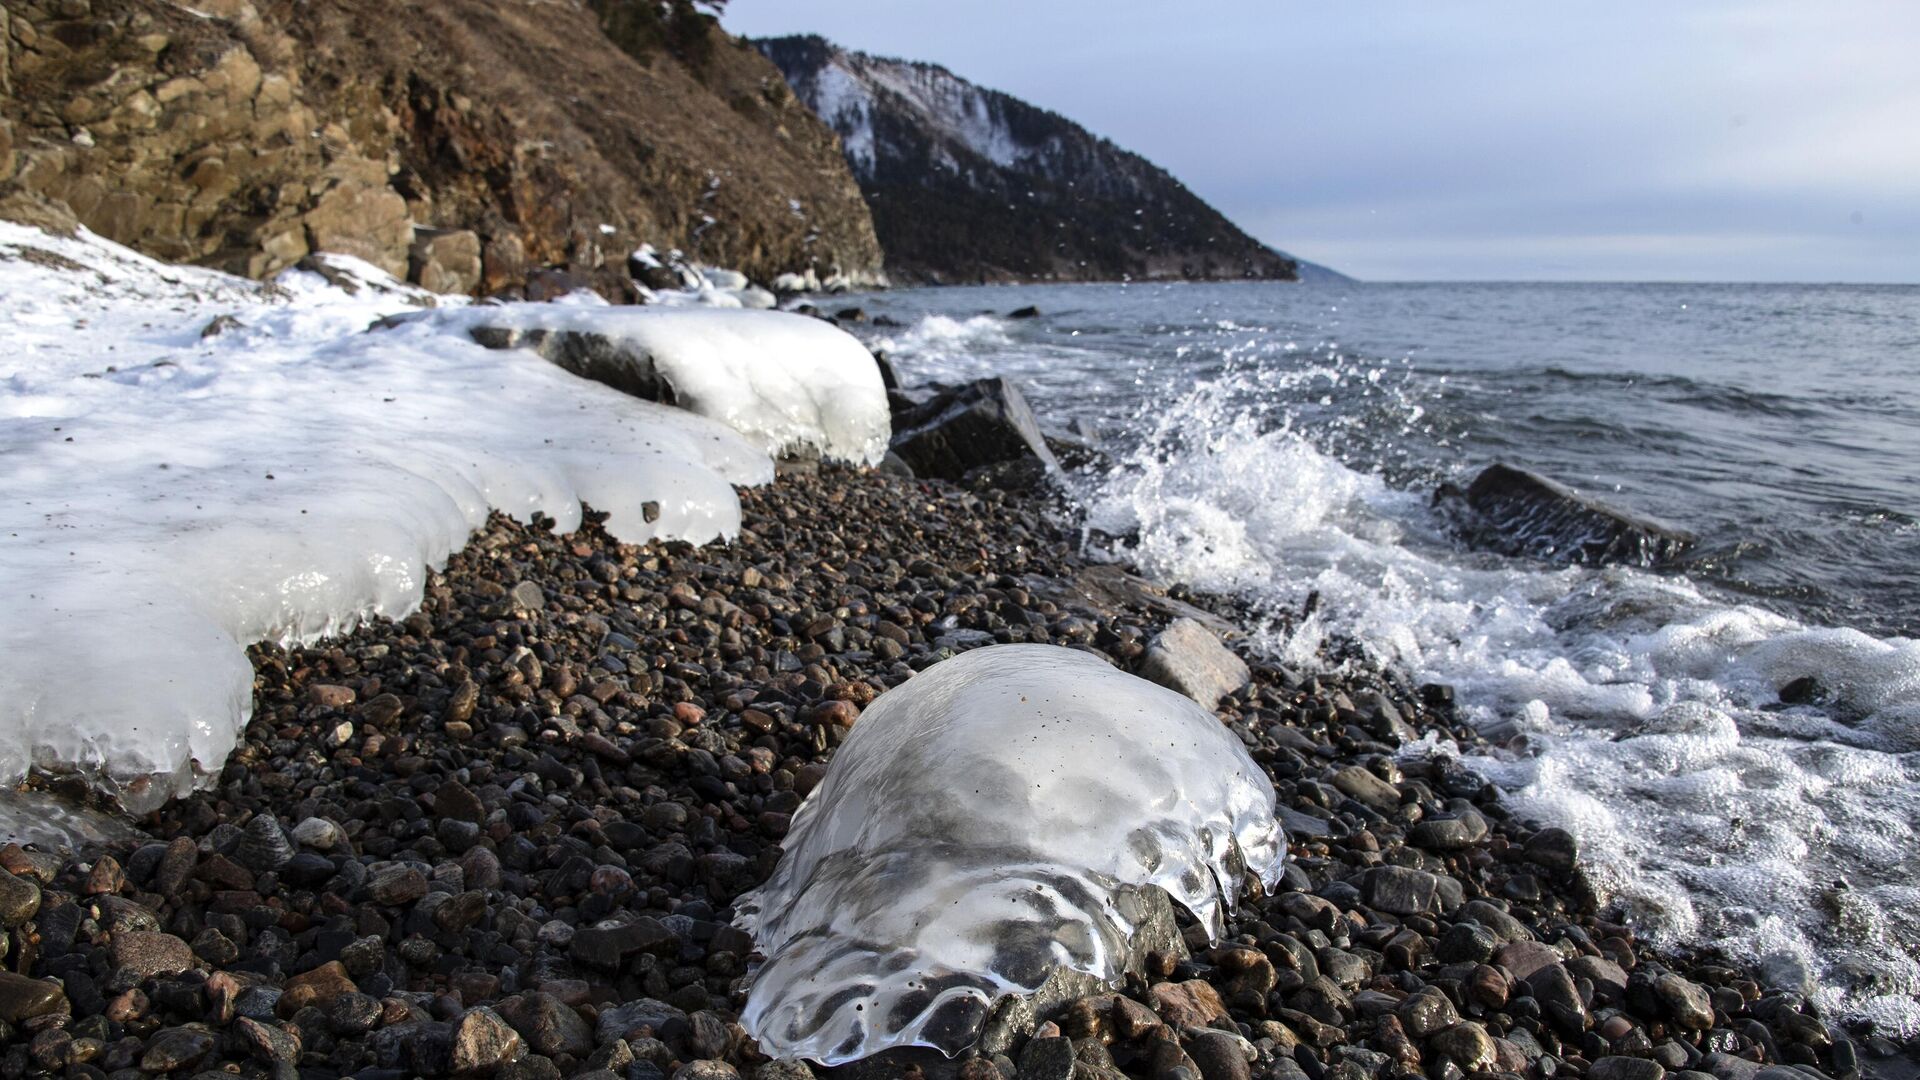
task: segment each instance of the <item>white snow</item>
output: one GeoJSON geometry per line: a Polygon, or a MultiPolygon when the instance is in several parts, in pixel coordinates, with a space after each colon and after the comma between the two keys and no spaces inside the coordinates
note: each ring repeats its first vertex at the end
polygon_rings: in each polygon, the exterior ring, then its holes
{"type": "Polygon", "coordinates": [[[729,292],[738,292],[749,287],[750,283],[745,275],[735,270],[703,266],[698,268],[701,275],[713,288],[729,292]]]}
{"type": "Polygon", "coordinates": [[[793,272],[784,273],[775,277],[771,284],[772,290],[780,294],[797,294],[820,291],[821,283],[816,272],[810,268],[803,273],[793,272]]]}
{"type": "Polygon", "coordinates": [[[850,60],[842,53],[820,71],[812,87],[811,108],[842,136],[843,150],[855,172],[865,178],[872,178],[876,161],[874,132],[872,126],[872,95],[863,77],[844,66],[850,60]]]}
{"type": "MultiPolygon", "coordinates": [[[[352,260],[331,260],[352,293],[311,273],[290,273],[268,288],[217,273],[162,265],[86,234],[71,240],[0,222],[0,472],[0,781],[17,781],[32,767],[78,770],[112,784],[129,809],[145,810],[221,765],[249,714],[252,674],[242,646],[256,640],[299,642],[416,607],[427,575],[497,509],[525,520],[541,512],[565,532],[580,523],[582,499],[609,515],[608,528],[624,541],[673,536],[701,543],[738,531],[737,485],[771,481],[769,457],[718,421],[624,396],[521,351],[493,351],[427,324],[366,333],[371,320],[438,300],[352,260]],[[203,339],[216,315],[237,322],[203,339]]],[[[768,337],[729,329],[721,312],[693,312],[659,327],[701,388],[696,360],[732,374],[748,363],[728,350],[763,348],[768,337]]],[[[554,306],[577,318],[597,315],[593,307],[554,306]]]]}
{"type": "Polygon", "coordinates": [[[1056,969],[1071,969],[1111,982],[1118,980],[1142,909],[1138,890],[1158,886],[1193,913],[1217,941],[1246,868],[1270,886],[1279,879],[1285,841],[1275,820],[1273,787],[1232,732],[1193,701],[1075,650],[1045,645],[1007,645],[975,650],[936,665],[877,699],[859,718],[824,779],[794,814],[781,861],[764,887],[737,900],[738,922],[768,959],[756,973],[741,1022],[770,1056],[842,1063],[897,1046],[936,1046],[951,1055],[972,1042],[991,1002],[1007,994],[1032,994],[1056,969]]]}
{"type": "Polygon", "coordinates": [[[878,162],[873,116],[876,100],[888,94],[895,103],[917,113],[918,126],[957,143],[1002,167],[1041,163],[1057,146],[1023,146],[996,108],[993,93],[932,65],[908,63],[837,50],[804,87],[812,109],[841,135],[845,154],[857,175],[870,180],[878,162]]]}
{"type": "Polygon", "coordinates": [[[886,393],[873,357],[855,337],[822,320],[778,311],[717,311],[705,306],[563,308],[544,304],[511,304],[436,312],[419,320],[462,334],[477,327],[568,332],[593,335],[617,346],[626,363],[649,364],[673,387],[677,406],[724,423],[744,435],[768,454],[781,455],[808,448],[842,461],[875,465],[884,457],[891,431],[886,393]]]}

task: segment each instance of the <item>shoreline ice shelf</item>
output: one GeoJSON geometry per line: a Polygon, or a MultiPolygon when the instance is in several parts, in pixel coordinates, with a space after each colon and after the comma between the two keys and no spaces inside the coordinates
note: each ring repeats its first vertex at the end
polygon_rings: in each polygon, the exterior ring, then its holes
{"type": "Polygon", "coordinates": [[[328,276],[292,270],[269,285],[154,261],[85,233],[70,238],[0,223],[0,323],[13,345],[0,370],[0,628],[0,781],[16,783],[32,770],[85,773],[137,814],[218,769],[250,714],[252,673],[243,648],[254,641],[299,642],[345,631],[366,617],[402,617],[418,604],[427,576],[497,510],[524,521],[543,514],[563,533],[578,525],[583,502],[608,515],[607,529],[626,542],[668,537],[702,543],[736,534],[740,519],[735,487],[772,481],[769,448],[810,443],[828,455],[860,459],[876,436],[884,448],[887,413],[877,371],[859,343],[809,319],[766,312],[674,309],[655,313],[556,304],[572,327],[611,321],[637,336],[710,412],[741,418],[752,438],[710,417],[641,400],[577,377],[523,350],[490,350],[432,320],[366,333],[374,321],[429,305],[462,304],[400,284],[358,260],[328,257],[328,276]],[[856,393],[855,354],[872,380],[871,402],[856,393]],[[824,403],[809,381],[827,378],[834,402],[824,403]]]}

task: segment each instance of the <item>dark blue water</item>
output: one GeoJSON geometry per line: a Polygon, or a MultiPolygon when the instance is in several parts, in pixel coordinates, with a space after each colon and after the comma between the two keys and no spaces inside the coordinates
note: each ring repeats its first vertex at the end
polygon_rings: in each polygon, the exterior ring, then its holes
{"type": "Polygon", "coordinates": [[[866,329],[909,383],[1010,375],[1049,425],[1093,430],[1122,464],[1112,474],[1074,479],[1095,550],[1160,576],[1243,596],[1258,610],[1295,612],[1314,593],[1321,612],[1300,627],[1278,620],[1254,634],[1253,646],[1307,664],[1330,635],[1358,641],[1379,660],[1458,687],[1469,717],[1498,749],[1469,755],[1526,813],[1573,828],[1615,910],[1656,940],[1713,942],[1817,993],[1829,1009],[1908,1036],[1920,1029],[1920,574],[1920,288],[1746,285],[1326,285],[1225,284],[975,288],[901,291],[850,300],[899,325],[866,329]],[[1535,469],[1621,507],[1689,529],[1702,540],[1691,560],[1662,570],[1560,568],[1465,551],[1428,506],[1436,483],[1465,480],[1495,460],[1535,469]],[[1811,674],[1828,690],[1819,703],[1784,706],[1778,689],[1811,674]],[[1018,322],[997,315],[1029,304],[1043,315],[1018,322]]]}
{"type": "Polygon", "coordinates": [[[927,313],[963,317],[1035,303],[1043,319],[998,323],[992,335],[904,335],[903,366],[932,377],[988,368],[1017,372],[1042,411],[1057,418],[1089,417],[1123,438],[1141,396],[1248,366],[1327,367],[1330,374],[1254,404],[1288,416],[1310,440],[1345,463],[1411,488],[1464,477],[1496,459],[1520,464],[1694,531],[1705,541],[1694,574],[1807,621],[1909,635],[1920,633],[1920,288],[1893,286],[1444,284],[1281,287],[1250,284],[914,290],[861,300],[869,310],[912,321],[927,313]]]}

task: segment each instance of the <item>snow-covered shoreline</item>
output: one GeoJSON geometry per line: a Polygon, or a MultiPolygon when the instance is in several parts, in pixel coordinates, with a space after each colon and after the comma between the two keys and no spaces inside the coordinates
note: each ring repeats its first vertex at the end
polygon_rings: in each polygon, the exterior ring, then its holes
{"type": "MultiPolygon", "coordinates": [[[[0,223],[0,321],[12,346],[0,364],[0,543],[0,650],[0,781],[17,782],[33,770],[84,773],[137,813],[185,790],[223,762],[252,707],[247,643],[308,641],[417,606],[426,576],[498,510],[525,521],[542,514],[564,532],[578,525],[583,501],[608,514],[607,529],[627,542],[669,537],[701,543],[738,533],[737,486],[772,480],[771,449],[809,442],[828,455],[860,458],[885,441],[886,405],[877,370],[854,339],[813,320],[764,312],[665,311],[652,316],[650,347],[702,386],[702,413],[757,418],[748,436],[709,416],[639,400],[568,373],[524,350],[488,350],[471,339],[457,311],[367,334],[369,324],[430,305],[463,305],[393,281],[370,266],[331,257],[329,276],[292,270],[267,286],[200,269],[167,266],[84,233],[70,238],[0,223]]],[[[615,313],[554,306],[576,328],[615,313]]]]}

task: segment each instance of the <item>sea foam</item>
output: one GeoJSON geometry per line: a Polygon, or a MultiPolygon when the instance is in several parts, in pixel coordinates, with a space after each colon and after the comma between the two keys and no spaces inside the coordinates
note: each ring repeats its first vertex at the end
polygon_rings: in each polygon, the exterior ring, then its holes
{"type": "Polygon", "coordinates": [[[1920,873],[1915,757],[1920,746],[1920,642],[1817,627],[1710,595],[1687,580],[1628,568],[1559,568],[1455,551],[1423,499],[1349,467],[1252,404],[1277,376],[1233,371],[1140,414],[1137,446],[1124,465],[1083,492],[1095,537],[1125,537],[1108,548],[1157,576],[1248,597],[1275,617],[1256,640],[1273,655],[1310,665],[1330,636],[1359,642],[1379,660],[1455,686],[1466,715],[1500,750],[1466,760],[1507,790],[1519,812],[1575,831],[1595,880],[1641,932],[1666,945],[1709,940],[1740,957],[1814,975],[1816,997],[1836,1015],[1870,1018],[1888,1032],[1920,1033],[1920,966],[1900,943],[1920,941],[1910,882],[1920,873]],[[1832,692],[1820,705],[1783,707],[1777,688],[1811,674],[1832,692]],[[1314,614],[1297,618],[1312,595],[1314,614]]]}

